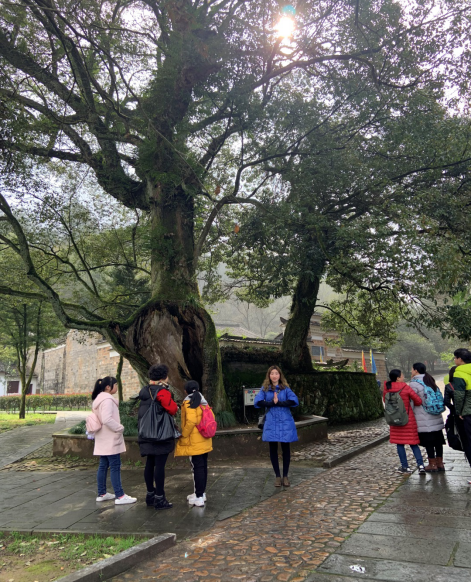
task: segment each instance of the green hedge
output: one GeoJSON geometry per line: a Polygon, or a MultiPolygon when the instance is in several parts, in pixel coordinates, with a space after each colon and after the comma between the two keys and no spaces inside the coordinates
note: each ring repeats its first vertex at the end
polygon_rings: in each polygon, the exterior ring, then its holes
{"type": "MultiPolygon", "coordinates": [[[[60,395],[40,394],[26,395],[26,410],[35,412],[39,410],[44,410],[52,411],[56,410],[91,409],[91,394],[74,394],[60,395]]],[[[10,412],[14,412],[19,410],[21,402],[21,396],[13,395],[0,397],[0,410],[10,412]]]]}
{"type": "MultiPolygon", "coordinates": [[[[295,415],[304,414],[312,414],[327,417],[331,424],[369,420],[379,418],[383,413],[381,398],[375,375],[361,372],[324,371],[320,372],[315,371],[303,374],[286,373],[286,377],[290,386],[299,398],[300,406],[293,411],[295,415]]],[[[223,364],[224,378],[224,385],[233,410],[239,422],[243,422],[243,404],[242,385],[247,388],[260,387],[265,377],[266,369],[262,370],[252,362],[252,366],[242,363],[235,365],[223,364]]],[[[260,412],[252,406],[247,406],[245,412],[250,423],[256,420],[260,412]]]]}

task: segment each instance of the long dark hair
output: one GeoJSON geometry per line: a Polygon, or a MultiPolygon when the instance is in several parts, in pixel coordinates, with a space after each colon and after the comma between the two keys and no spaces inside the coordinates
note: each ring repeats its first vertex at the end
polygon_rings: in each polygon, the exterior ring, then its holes
{"type": "Polygon", "coordinates": [[[104,392],[106,387],[109,386],[112,388],[117,382],[116,378],[108,376],[104,378],[97,380],[94,387],[91,398],[95,400],[100,393],[104,392]]]}
{"type": "Polygon", "coordinates": [[[386,384],[387,389],[390,390],[391,388],[392,382],[396,382],[398,378],[402,375],[402,371],[398,369],[394,369],[389,372],[389,375],[390,381],[387,381],[386,384]]]}
{"type": "Polygon", "coordinates": [[[189,396],[190,402],[190,408],[195,409],[200,406],[202,400],[202,396],[199,390],[199,385],[197,381],[192,380],[185,382],[184,388],[189,396]]]}
{"type": "Polygon", "coordinates": [[[424,376],[423,381],[426,386],[430,387],[435,391],[439,389],[436,383],[434,378],[428,373],[426,371],[426,366],[422,363],[416,363],[411,367],[420,374],[424,374],[424,376]]]}
{"type": "Polygon", "coordinates": [[[280,390],[285,389],[288,385],[288,384],[281,370],[278,366],[274,365],[268,369],[264,382],[262,387],[264,391],[269,391],[270,387],[275,388],[271,381],[270,376],[271,371],[276,370],[279,372],[280,376],[278,383],[280,390]]]}

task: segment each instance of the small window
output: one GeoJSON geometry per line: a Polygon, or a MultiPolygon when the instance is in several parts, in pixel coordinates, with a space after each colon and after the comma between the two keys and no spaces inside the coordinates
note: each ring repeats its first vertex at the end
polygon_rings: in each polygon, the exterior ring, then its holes
{"type": "Polygon", "coordinates": [[[7,388],[7,393],[10,394],[18,394],[19,392],[19,381],[8,381],[7,388]]]}
{"type": "Polygon", "coordinates": [[[314,357],[324,357],[324,347],[322,346],[311,346],[311,355],[314,357]]]}

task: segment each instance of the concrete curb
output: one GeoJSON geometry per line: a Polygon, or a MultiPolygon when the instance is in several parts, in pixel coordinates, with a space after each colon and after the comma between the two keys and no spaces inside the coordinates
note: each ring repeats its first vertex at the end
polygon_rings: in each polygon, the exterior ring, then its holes
{"type": "Polygon", "coordinates": [[[143,561],[149,559],[171,547],[176,543],[176,534],[167,533],[153,538],[147,541],[122,552],[110,558],[105,559],[84,568],[66,576],[57,579],[56,582],[102,582],[122,573],[143,561]]]}
{"type": "Polygon", "coordinates": [[[328,460],[324,461],[323,466],[325,468],[331,468],[336,466],[356,456],[389,440],[389,434],[379,437],[360,446],[352,449],[336,457],[334,457],[328,460]]]}

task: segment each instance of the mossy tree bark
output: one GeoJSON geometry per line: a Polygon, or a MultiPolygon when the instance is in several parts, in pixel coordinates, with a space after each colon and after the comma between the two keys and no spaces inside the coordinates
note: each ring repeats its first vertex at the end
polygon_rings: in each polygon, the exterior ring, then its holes
{"type": "Polygon", "coordinates": [[[317,300],[321,277],[310,274],[305,274],[300,277],[296,286],[291,305],[290,317],[287,323],[283,338],[282,349],[284,364],[293,371],[307,371],[312,370],[312,361],[310,352],[307,341],[310,330],[310,321],[314,311],[317,300]]]}

